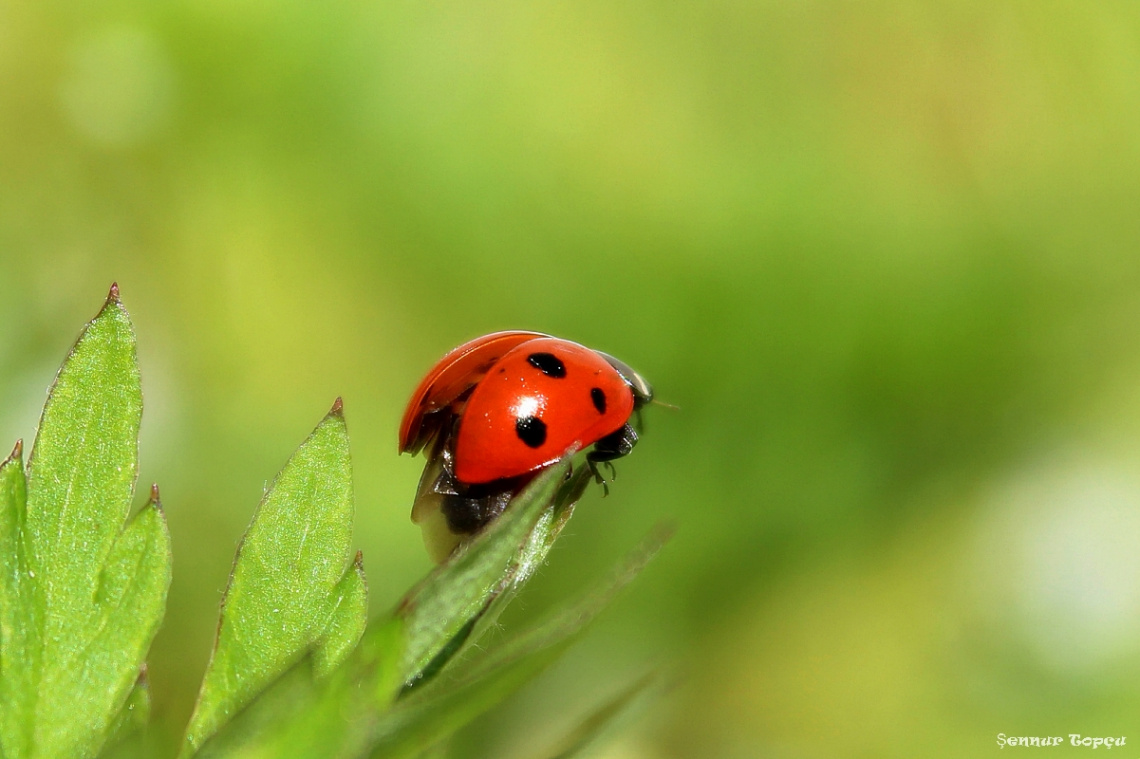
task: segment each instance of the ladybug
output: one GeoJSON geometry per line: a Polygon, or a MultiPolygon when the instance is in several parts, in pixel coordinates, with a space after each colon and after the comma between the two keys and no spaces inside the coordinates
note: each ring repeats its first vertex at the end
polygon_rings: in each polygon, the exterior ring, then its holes
{"type": "Polygon", "coordinates": [[[585,457],[599,482],[606,483],[596,468],[628,454],[639,439],[629,419],[654,397],[650,384],[621,360],[570,341],[531,331],[506,331],[481,336],[450,351],[429,371],[410,398],[399,430],[399,451],[414,454],[424,451],[427,461],[412,511],[412,520],[421,525],[429,552],[437,562],[446,558],[458,544],[498,516],[513,497],[535,475],[562,457],[568,448],[590,448],[585,457]]]}

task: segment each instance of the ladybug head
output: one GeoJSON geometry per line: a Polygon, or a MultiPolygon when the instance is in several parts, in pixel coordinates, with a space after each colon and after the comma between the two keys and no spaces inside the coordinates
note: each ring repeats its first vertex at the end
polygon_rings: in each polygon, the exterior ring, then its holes
{"type": "Polygon", "coordinates": [[[634,396],[634,410],[639,410],[645,405],[651,402],[653,398],[653,388],[644,377],[622,361],[601,351],[597,351],[621,376],[629,386],[634,396]]]}

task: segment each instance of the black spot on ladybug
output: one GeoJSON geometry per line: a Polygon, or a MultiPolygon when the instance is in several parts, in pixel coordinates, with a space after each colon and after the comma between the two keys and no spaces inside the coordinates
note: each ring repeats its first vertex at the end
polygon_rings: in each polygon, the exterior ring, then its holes
{"type": "Polygon", "coordinates": [[[529,416],[516,419],[516,433],[520,440],[529,447],[536,448],[542,446],[546,439],[547,433],[547,428],[545,423],[539,418],[532,416],[529,416]]]}
{"type": "Polygon", "coordinates": [[[606,396],[604,392],[601,388],[593,387],[590,392],[592,402],[594,406],[600,414],[605,414],[607,406],[606,396]]]}
{"type": "Polygon", "coordinates": [[[529,355],[527,359],[528,363],[539,370],[546,375],[555,378],[564,378],[566,375],[566,370],[563,362],[551,353],[542,352],[538,352],[529,355]]]}

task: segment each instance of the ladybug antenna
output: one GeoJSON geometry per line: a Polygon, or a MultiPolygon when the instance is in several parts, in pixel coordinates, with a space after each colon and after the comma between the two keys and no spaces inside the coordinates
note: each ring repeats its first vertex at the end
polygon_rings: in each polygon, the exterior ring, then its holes
{"type": "Polygon", "coordinates": [[[661,406],[669,409],[675,411],[679,411],[680,407],[676,405],[662,401],[653,397],[649,402],[654,405],[661,406]]]}

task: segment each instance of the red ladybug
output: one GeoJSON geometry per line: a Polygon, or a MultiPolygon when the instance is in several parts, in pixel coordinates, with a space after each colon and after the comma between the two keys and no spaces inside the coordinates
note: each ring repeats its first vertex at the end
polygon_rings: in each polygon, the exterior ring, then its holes
{"type": "Polygon", "coordinates": [[[464,537],[475,532],[501,513],[509,501],[535,474],[558,459],[569,447],[591,448],[586,457],[591,468],[629,454],[638,438],[629,421],[632,414],[652,399],[652,389],[643,377],[619,360],[575,343],[535,332],[511,331],[489,334],[461,345],[444,356],[429,372],[412,395],[400,426],[399,451],[414,453],[426,449],[427,461],[411,516],[424,527],[426,544],[436,560],[443,560],[464,537]]]}

